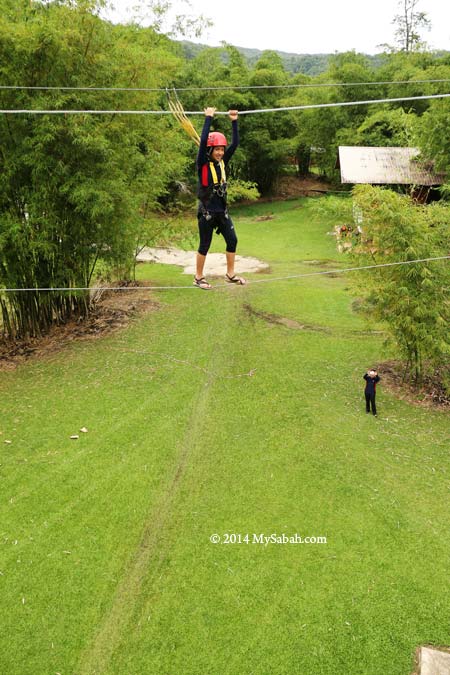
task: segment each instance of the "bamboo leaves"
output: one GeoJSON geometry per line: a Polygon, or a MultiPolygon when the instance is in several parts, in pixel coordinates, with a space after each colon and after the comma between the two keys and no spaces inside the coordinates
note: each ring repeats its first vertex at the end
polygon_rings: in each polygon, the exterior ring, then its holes
{"type": "MultiPolygon", "coordinates": [[[[0,303],[3,334],[9,338],[34,336],[46,331],[51,324],[65,322],[72,317],[84,316],[89,310],[89,292],[72,291],[56,292],[1,293],[1,288],[87,288],[99,267],[107,274],[113,269],[125,273],[132,268],[136,238],[145,212],[153,208],[175,175],[182,170],[184,160],[176,162],[177,142],[175,133],[165,119],[80,116],[62,116],[0,118],[0,303]]],[[[130,85],[137,76],[142,86],[155,87],[171,72],[177,61],[168,42],[149,28],[136,32],[135,27],[115,27],[96,16],[96,3],[62,3],[16,5],[13,11],[0,13],[0,49],[3,83],[58,86],[95,84],[99,86],[130,85]]],[[[74,108],[119,107],[116,94],[109,92],[1,91],[2,100],[25,107],[74,108]]],[[[141,107],[149,107],[149,94],[135,94],[135,103],[141,107]]]]}
{"type": "MultiPolygon", "coordinates": [[[[419,382],[423,376],[426,363],[438,364],[450,354],[448,288],[450,284],[450,267],[446,261],[392,267],[379,270],[361,280],[361,287],[370,299],[370,312],[376,319],[386,322],[392,337],[406,361],[411,379],[419,382]]],[[[354,199],[364,214],[363,235],[355,254],[359,262],[364,263],[368,257],[376,263],[423,258],[446,253],[440,246],[441,236],[439,227],[434,227],[448,210],[445,206],[426,207],[417,205],[408,197],[398,195],[391,191],[367,186],[358,186],[354,191],[354,199]]]]}

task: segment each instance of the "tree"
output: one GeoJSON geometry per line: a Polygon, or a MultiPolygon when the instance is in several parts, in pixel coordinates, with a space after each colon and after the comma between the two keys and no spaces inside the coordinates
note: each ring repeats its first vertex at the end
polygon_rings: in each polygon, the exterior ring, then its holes
{"type": "Polygon", "coordinates": [[[420,0],[398,0],[398,5],[401,11],[394,18],[392,22],[396,27],[394,35],[397,43],[401,51],[408,53],[423,50],[425,46],[420,34],[420,30],[429,30],[432,25],[425,12],[415,11],[420,0]]]}
{"type": "MultiPolygon", "coordinates": [[[[191,37],[199,38],[202,34],[205,28],[209,27],[213,24],[210,20],[202,15],[198,16],[194,16],[184,13],[175,13],[175,9],[178,10],[184,5],[190,8],[190,4],[189,0],[178,0],[176,4],[170,0],[147,0],[137,5],[133,5],[128,11],[130,17],[130,21],[137,26],[145,25],[151,27],[154,32],[172,37],[170,38],[180,37],[184,38],[191,37]]],[[[100,5],[105,6],[107,0],[102,0],[100,5]]]]}
{"type": "Polygon", "coordinates": [[[367,115],[362,123],[358,127],[355,134],[354,129],[346,129],[339,134],[339,139],[343,144],[358,145],[376,147],[390,147],[394,146],[401,147],[407,147],[411,145],[415,120],[415,116],[406,112],[401,108],[392,109],[386,106],[376,111],[367,115]]]}
{"type": "MultiPolygon", "coordinates": [[[[450,269],[447,261],[436,261],[392,266],[362,272],[359,285],[364,294],[363,309],[377,320],[383,321],[406,362],[406,371],[415,383],[420,383],[427,362],[439,364],[450,355],[450,343],[448,329],[450,317],[450,305],[447,291],[450,281],[450,269]]],[[[357,186],[353,192],[355,202],[363,214],[361,241],[355,250],[356,261],[360,264],[380,264],[392,262],[403,262],[445,255],[449,244],[448,226],[444,227],[444,223],[448,222],[448,207],[440,205],[432,207],[418,206],[408,197],[399,195],[389,190],[367,186],[357,186]]]]}
{"type": "Polygon", "coordinates": [[[448,132],[450,121],[450,112],[449,107],[446,101],[434,100],[429,109],[422,117],[417,125],[416,134],[417,143],[422,150],[423,155],[433,161],[436,169],[445,173],[447,178],[447,192],[450,185],[450,140],[448,132]]]}
{"type": "MultiPolygon", "coordinates": [[[[99,263],[106,269],[131,269],[136,230],[149,207],[155,205],[172,180],[184,171],[185,160],[179,150],[179,140],[167,118],[153,119],[149,116],[63,115],[2,116],[0,123],[0,288],[87,288],[99,263]]],[[[178,63],[170,42],[150,29],[139,29],[135,26],[114,27],[97,17],[98,3],[91,2],[22,3],[18,5],[2,0],[0,28],[0,58],[3,84],[66,86],[131,86],[137,82],[144,87],[157,87],[169,78],[178,63]]],[[[33,336],[47,330],[50,324],[85,314],[89,308],[89,293],[76,291],[48,292],[33,290],[2,295],[1,304],[4,333],[11,338],[33,336]]],[[[102,108],[113,109],[122,107],[115,92],[7,90],[2,93],[4,108],[102,108]]],[[[159,94],[136,93],[130,106],[149,107],[159,105],[159,94]]]]}
{"type": "MultiPolygon", "coordinates": [[[[242,132],[242,151],[245,156],[244,179],[256,183],[261,193],[266,195],[272,193],[289,155],[294,154],[292,148],[292,139],[294,131],[289,115],[285,113],[265,113],[244,117],[241,124],[242,132]]],[[[249,75],[249,85],[256,88],[252,90],[252,109],[261,109],[277,107],[283,104],[278,86],[287,84],[289,76],[285,70],[283,62],[279,55],[272,51],[264,51],[249,75]]]]}

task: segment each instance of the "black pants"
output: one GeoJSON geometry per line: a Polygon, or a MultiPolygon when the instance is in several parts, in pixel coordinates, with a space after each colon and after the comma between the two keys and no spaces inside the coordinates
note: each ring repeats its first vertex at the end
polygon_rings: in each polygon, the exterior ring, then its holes
{"type": "Polygon", "coordinates": [[[377,413],[375,399],[375,393],[365,392],[366,406],[366,412],[369,413],[371,407],[373,415],[376,415],[377,413]]]}
{"type": "Polygon", "coordinates": [[[226,251],[232,253],[236,253],[237,241],[237,237],[235,232],[233,223],[230,217],[224,213],[219,213],[211,214],[209,221],[206,216],[199,212],[198,219],[200,241],[198,253],[206,256],[210,247],[213,235],[215,229],[222,234],[226,243],[226,251]]]}

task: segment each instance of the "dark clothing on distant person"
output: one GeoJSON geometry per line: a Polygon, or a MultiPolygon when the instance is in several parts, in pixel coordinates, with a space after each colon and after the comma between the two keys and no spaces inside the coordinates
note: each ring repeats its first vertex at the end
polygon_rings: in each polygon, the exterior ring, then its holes
{"type": "Polygon", "coordinates": [[[376,394],[376,384],[380,381],[380,377],[377,375],[374,377],[370,377],[366,372],[363,377],[366,382],[365,390],[366,410],[367,414],[372,410],[373,415],[377,415],[376,404],[375,400],[376,394]]]}

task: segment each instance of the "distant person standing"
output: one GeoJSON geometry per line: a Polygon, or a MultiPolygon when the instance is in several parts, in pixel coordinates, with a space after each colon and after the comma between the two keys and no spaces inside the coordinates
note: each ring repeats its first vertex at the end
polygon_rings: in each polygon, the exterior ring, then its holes
{"type": "Polygon", "coordinates": [[[366,382],[365,389],[366,413],[370,413],[371,410],[374,416],[377,416],[376,403],[376,384],[380,381],[380,377],[375,369],[371,369],[362,376],[366,382]]]}

